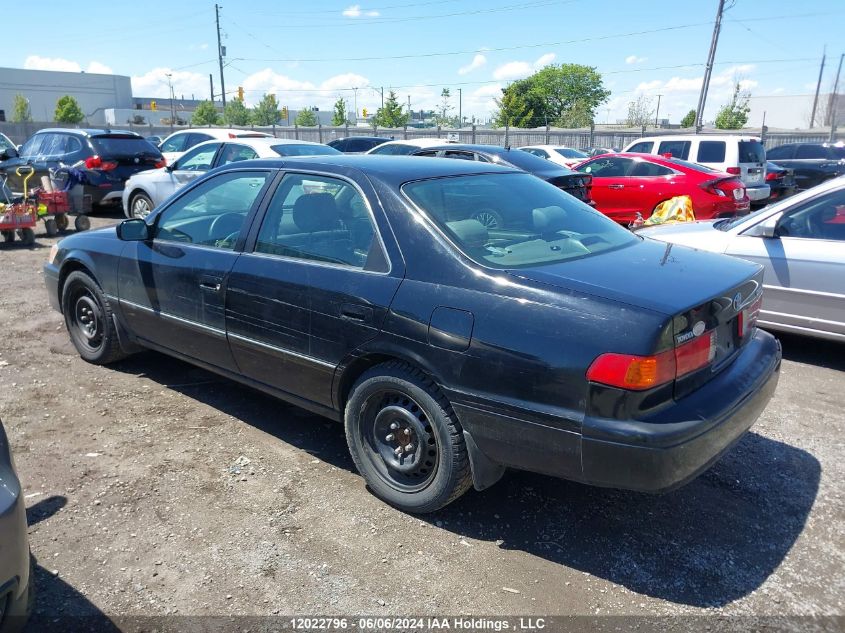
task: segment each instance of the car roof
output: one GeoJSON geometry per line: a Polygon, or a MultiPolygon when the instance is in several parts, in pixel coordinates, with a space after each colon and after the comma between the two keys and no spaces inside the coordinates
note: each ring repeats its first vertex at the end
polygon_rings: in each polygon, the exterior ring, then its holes
{"type": "Polygon", "coordinates": [[[143,139],[143,137],[135,132],[127,130],[103,128],[44,128],[35,132],[34,134],[53,133],[66,133],[81,136],[89,137],[112,134],[127,135],[143,139]]]}
{"type": "Polygon", "coordinates": [[[584,151],[570,146],[562,145],[542,144],[544,145],[529,145],[520,147],[519,149],[535,148],[542,149],[550,149],[554,150],[561,149],[568,149],[578,151],[584,151]]]}
{"type": "Polygon", "coordinates": [[[196,133],[210,134],[219,140],[233,138],[245,138],[237,136],[241,134],[259,134],[264,135],[259,138],[272,138],[272,134],[257,130],[230,128],[202,127],[194,127],[175,131],[167,136],[165,140],[169,139],[170,137],[183,134],[196,133]]]}
{"type": "Polygon", "coordinates": [[[330,141],[333,142],[337,141],[354,140],[360,140],[373,141],[377,140],[387,142],[395,141],[397,139],[391,139],[390,137],[368,136],[363,136],[351,135],[353,136],[335,138],[330,141]]]}
{"type": "Polygon", "coordinates": [[[305,145],[324,146],[324,144],[310,141],[289,139],[285,139],[270,137],[260,137],[256,138],[248,137],[239,137],[238,138],[212,139],[203,141],[191,147],[188,151],[192,151],[194,148],[214,144],[232,144],[243,145],[254,148],[265,148],[280,145],[305,145]]]}
{"type": "Polygon", "coordinates": [[[753,135],[731,134],[708,134],[696,135],[664,135],[646,136],[632,140],[626,146],[643,141],[653,141],[658,140],[663,141],[670,140],[693,141],[691,140],[718,141],[726,141],[730,140],[743,141],[760,141],[759,137],[753,135]]]}
{"type": "Polygon", "coordinates": [[[339,174],[349,169],[354,169],[396,186],[406,182],[430,178],[489,173],[513,173],[524,174],[524,171],[514,168],[472,161],[458,161],[435,158],[406,156],[354,154],[339,154],[308,157],[293,157],[257,159],[232,163],[216,170],[225,170],[232,167],[240,169],[262,167],[293,169],[299,168],[311,170],[337,171],[339,174]]]}
{"type": "Polygon", "coordinates": [[[404,145],[415,146],[421,148],[427,148],[436,145],[448,144],[451,142],[446,139],[427,137],[418,137],[420,138],[406,139],[397,139],[388,141],[379,146],[380,147],[387,145],[404,145]]]}

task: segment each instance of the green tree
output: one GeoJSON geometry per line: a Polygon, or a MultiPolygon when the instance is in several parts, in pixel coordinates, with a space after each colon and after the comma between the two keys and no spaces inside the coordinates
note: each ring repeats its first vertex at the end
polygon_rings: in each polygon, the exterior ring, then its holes
{"type": "Polygon", "coordinates": [[[348,107],[345,98],[341,96],[337,100],[334,105],[334,109],[332,121],[332,126],[344,126],[347,122],[347,111],[348,107]]]}
{"type": "Polygon", "coordinates": [[[696,110],[692,109],[681,119],[680,123],[681,127],[685,128],[689,128],[695,126],[696,116],[696,110]]]}
{"type": "Polygon", "coordinates": [[[441,95],[442,100],[435,118],[436,125],[447,127],[454,127],[459,124],[457,116],[448,114],[454,109],[450,102],[451,93],[449,88],[443,88],[441,95]]]}
{"type": "Polygon", "coordinates": [[[212,102],[208,100],[205,100],[198,104],[192,116],[191,121],[192,125],[204,126],[219,125],[221,122],[221,118],[216,108],[212,102]]]}
{"type": "Polygon", "coordinates": [[[299,111],[295,120],[295,125],[302,127],[314,127],[318,125],[318,118],[313,108],[309,107],[299,111]]]}
{"type": "Polygon", "coordinates": [[[525,98],[520,94],[503,89],[503,95],[501,99],[497,99],[496,103],[499,109],[495,117],[494,122],[497,127],[530,127],[533,125],[534,113],[533,109],[529,106],[525,98]]]}
{"type": "Polygon", "coordinates": [[[744,127],[747,122],[750,109],[749,103],[750,93],[742,90],[739,81],[735,82],[734,90],[731,101],[720,109],[716,117],[715,122],[716,129],[740,129],[744,127]]]}
{"type": "MultiPolygon", "coordinates": [[[[527,78],[514,82],[503,90],[504,96],[501,103],[506,103],[505,97],[512,97],[515,105],[524,104],[524,112],[533,112],[533,126],[548,124],[564,127],[588,125],[593,122],[596,109],[609,98],[610,92],[604,88],[601,76],[594,67],[577,64],[548,65],[527,78]]],[[[496,116],[496,120],[507,119],[507,111],[503,118],[499,112],[496,116]]]]}
{"type": "Polygon", "coordinates": [[[274,94],[265,94],[259,103],[253,108],[253,120],[256,125],[274,125],[280,121],[281,116],[279,110],[279,105],[274,94]]]}
{"type": "Polygon", "coordinates": [[[241,100],[237,99],[230,100],[224,109],[224,119],[226,124],[232,126],[245,126],[250,124],[251,120],[251,113],[241,100]]]}
{"type": "Polygon", "coordinates": [[[57,100],[54,118],[56,122],[77,124],[81,122],[85,117],[76,99],[69,95],[65,95],[57,100]]]}
{"type": "Polygon", "coordinates": [[[378,109],[374,118],[374,125],[389,128],[396,128],[403,127],[409,123],[410,119],[410,112],[403,112],[402,105],[399,104],[396,92],[390,91],[383,107],[378,109]]]}
{"type": "Polygon", "coordinates": [[[22,94],[16,94],[14,98],[13,105],[12,122],[31,122],[32,118],[30,106],[28,101],[22,94]]]}

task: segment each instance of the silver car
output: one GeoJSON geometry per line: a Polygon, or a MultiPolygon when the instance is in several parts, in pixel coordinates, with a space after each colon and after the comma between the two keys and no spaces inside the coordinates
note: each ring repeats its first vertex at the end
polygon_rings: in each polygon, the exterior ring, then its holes
{"type": "Polygon", "coordinates": [[[172,164],[160,169],[139,172],[128,179],[123,192],[123,207],[126,217],[144,218],[157,206],[180,188],[214,168],[234,162],[258,158],[276,158],[280,156],[296,156],[340,154],[338,150],[323,144],[298,140],[264,137],[260,138],[235,138],[231,140],[209,140],[196,145],[186,152],[172,164]]]}
{"type": "Polygon", "coordinates": [[[758,324],[769,329],[845,342],[845,176],[826,182],[746,216],[731,220],[721,220],[659,226],[640,230],[639,234],[654,239],[734,256],[762,264],[765,268],[763,305],[758,324]]]}
{"type": "Polygon", "coordinates": [[[21,630],[31,608],[32,586],[33,580],[31,569],[27,530],[26,511],[21,486],[14,469],[8,439],[0,421],[0,632],[4,633],[21,630]]]}

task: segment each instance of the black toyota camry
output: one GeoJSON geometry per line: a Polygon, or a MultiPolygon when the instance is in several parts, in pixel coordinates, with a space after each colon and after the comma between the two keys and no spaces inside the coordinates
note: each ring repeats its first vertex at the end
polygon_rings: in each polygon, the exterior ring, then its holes
{"type": "Polygon", "coordinates": [[[53,250],[43,271],[51,304],[63,313],[70,336],[83,359],[105,365],[144,347],[173,355],[343,423],[354,462],[376,496],[411,513],[433,511],[454,500],[472,485],[481,490],[495,483],[507,468],[525,469],[597,485],[658,492],[678,486],[707,468],[754,423],[775,390],[780,362],[779,342],[755,326],[763,286],[760,266],[638,237],[551,184],[518,170],[484,163],[410,157],[322,156],[240,162],[214,171],[175,194],[147,218],[65,238],[53,250]],[[474,218],[476,207],[497,199],[502,223],[490,228],[474,218]]]}

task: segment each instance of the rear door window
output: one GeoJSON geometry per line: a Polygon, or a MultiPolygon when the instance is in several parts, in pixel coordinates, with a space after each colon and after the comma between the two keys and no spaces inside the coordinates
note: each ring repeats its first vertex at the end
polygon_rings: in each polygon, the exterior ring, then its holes
{"type": "Polygon", "coordinates": [[[792,158],[795,147],[792,145],[784,145],[767,150],[766,155],[769,160],[788,159],[792,158]]]}
{"type": "Polygon", "coordinates": [[[163,152],[181,152],[185,150],[185,144],[189,134],[178,134],[169,138],[161,144],[160,149],[163,152]]]}
{"type": "Polygon", "coordinates": [[[654,143],[650,141],[645,141],[636,143],[630,147],[627,151],[633,153],[651,153],[654,146],[654,143]]]}
{"type": "Polygon", "coordinates": [[[739,163],[763,163],[766,159],[766,153],[764,147],[760,142],[755,140],[756,141],[739,141],[738,155],[739,157],[739,163]]]}
{"type": "Polygon", "coordinates": [[[697,156],[697,162],[706,163],[721,163],[725,161],[726,151],[726,143],[723,141],[701,141],[699,145],[697,156]]]}
{"type": "Polygon", "coordinates": [[[189,133],[187,141],[185,145],[185,149],[188,149],[204,141],[211,140],[214,138],[210,135],[202,133],[189,133]]]}
{"type": "Polygon", "coordinates": [[[799,146],[796,155],[796,159],[827,159],[827,154],[826,149],[820,145],[814,145],[807,144],[799,146]]]}
{"type": "Polygon", "coordinates": [[[675,157],[680,158],[685,160],[688,159],[691,143],[690,141],[674,140],[667,140],[660,143],[658,150],[658,154],[664,154],[668,153],[675,157]]]}

